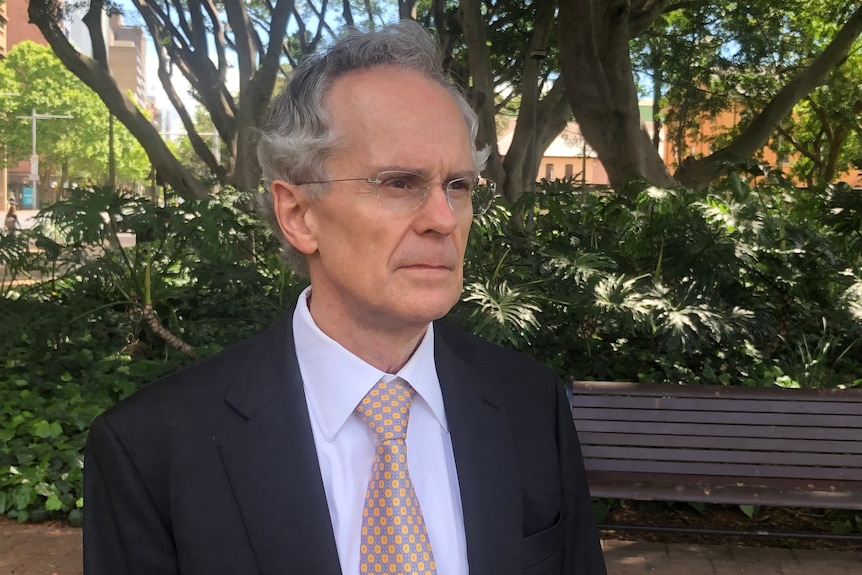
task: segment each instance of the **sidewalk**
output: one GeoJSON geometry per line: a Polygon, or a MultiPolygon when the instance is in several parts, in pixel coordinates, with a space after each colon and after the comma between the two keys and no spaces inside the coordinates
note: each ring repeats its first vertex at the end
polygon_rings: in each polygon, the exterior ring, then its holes
{"type": "Polygon", "coordinates": [[[777,548],[742,547],[654,543],[612,540],[602,542],[609,575],[727,575],[746,574],[769,575],[862,575],[862,552],[852,552],[796,550],[777,548]]]}
{"type": "MultiPolygon", "coordinates": [[[[609,540],[603,542],[609,575],[727,575],[746,574],[769,575],[862,575],[862,552],[819,551],[699,545],[667,544],[609,540]]],[[[0,522],[0,575],[82,575],[82,554],[81,530],[57,524],[19,525],[3,518],[0,522]]]]}

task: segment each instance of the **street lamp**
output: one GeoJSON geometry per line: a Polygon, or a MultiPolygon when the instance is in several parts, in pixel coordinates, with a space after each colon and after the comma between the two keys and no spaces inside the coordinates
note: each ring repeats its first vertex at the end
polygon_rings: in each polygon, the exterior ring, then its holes
{"type": "Polygon", "coordinates": [[[32,145],[30,161],[30,169],[29,180],[31,184],[33,192],[33,207],[38,207],[37,183],[39,182],[38,171],[38,156],[36,152],[36,119],[59,119],[61,118],[70,119],[74,116],[67,115],[37,114],[34,108],[29,116],[17,116],[18,119],[31,119],[31,137],[32,145]]]}
{"type": "MultiPolygon", "coordinates": [[[[539,78],[535,100],[533,104],[532,132],[531,161],[527,168],[530,170],[538,169],[537,166],[541,164],[541,157],[539,156],[537,130],[537,114],[541,93],[541,89],[543,84],[540,71],[541,62],[547,57],[547,51],[543,49],[535,49],[530,52],[530,58],[536,62],[537,75],[539,78]]],[[[533,171],[531,178],[534,187],[537,172],[533,171]]]]}

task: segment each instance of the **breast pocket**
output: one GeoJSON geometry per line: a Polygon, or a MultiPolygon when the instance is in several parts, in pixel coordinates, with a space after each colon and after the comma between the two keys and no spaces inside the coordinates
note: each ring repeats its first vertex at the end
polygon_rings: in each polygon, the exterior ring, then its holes
{"type": "Polygon", "coordinates": [[[561,513],[551,527],[535,533],[523,539],[522,548],[522,559],[523,573],[526,575],[559,574],[562,567],[563,531],[561,513]]]}

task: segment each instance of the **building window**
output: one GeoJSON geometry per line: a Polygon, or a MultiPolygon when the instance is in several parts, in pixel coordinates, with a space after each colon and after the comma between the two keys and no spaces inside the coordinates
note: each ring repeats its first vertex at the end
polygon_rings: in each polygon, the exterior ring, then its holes
{"type": "Polygon", "coordinates": [[[572,178],[573,176],[573,164],[565,164],[565,178],[572,178]]]}
{"type": "Polygon", "coordinates": [[[550,181],[554,179],[554,165],[551,163],[547,163],[545,166],[545,179],[550,181]]]}

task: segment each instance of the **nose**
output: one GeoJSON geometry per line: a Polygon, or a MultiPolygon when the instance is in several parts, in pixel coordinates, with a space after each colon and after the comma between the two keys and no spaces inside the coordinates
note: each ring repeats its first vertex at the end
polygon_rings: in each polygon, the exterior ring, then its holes
{"type": "Polygon", "coordinates": [[[424,198],[423,202],[426,202],[431,195],[433,190],[438,187],[442,190],[447,203],[450,208],[453,212],[456,211],[456,207],[452,202],[451,193],[446,182],[430,182],[424,188],[424,198]]]}
{"type": "Polygon", "coordinates": [[[458,218],[450,199],[444,183],[431,183],[429,187],[426,198],[419,208],[415,222],[418,227],[417,231],[421,233],[427,231],[434,231],[443,235],[451,234],[458,227],[458,218]]]}

